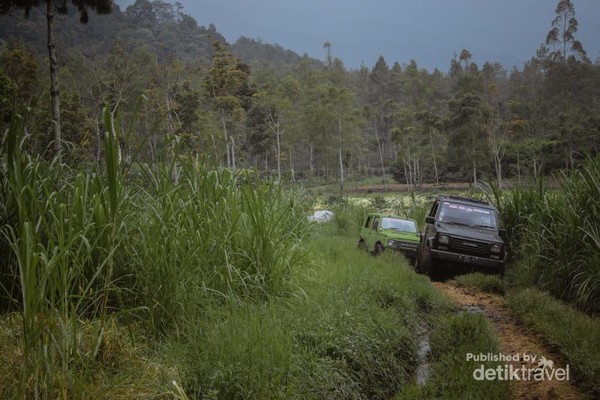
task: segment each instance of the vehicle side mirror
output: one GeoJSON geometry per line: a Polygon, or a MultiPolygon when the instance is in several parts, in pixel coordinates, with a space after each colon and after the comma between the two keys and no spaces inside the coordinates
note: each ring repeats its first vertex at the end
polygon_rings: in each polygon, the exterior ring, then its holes
{"type": "Polygon", "coordinates": [[[425,219],[426,223],[430,224],[434,224],[435,222],[435,218],[431,216],[427,216],[425,219]]]}

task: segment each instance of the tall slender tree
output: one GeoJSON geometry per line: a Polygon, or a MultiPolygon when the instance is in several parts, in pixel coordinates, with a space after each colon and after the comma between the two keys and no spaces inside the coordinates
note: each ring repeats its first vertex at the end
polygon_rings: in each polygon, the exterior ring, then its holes
{"type": "MultiPolygon", "coordinates": [[[[54,29],[54,21],[55,11],[62,14],[67,13],[67,0],[2,0],[0,3],[0,14],[6,14],[17,9],[21,9],[25,11],[25,17],[29,16],[30,11],[32,7],[37,7],[44,3],[46,4],[47,33],[47,44],[49,55],[50,77],[50,92],[52,107],[52,123],[54,127],[54,137],[55,155],[60,158],[62,149],[60,107],[60,103],[58,79],[58,64],[55,46],[54,29]]],[[[87,23],[89,18],[88,13],[88,8],[94,9],[99,14],[106,14],[112,12],[113,0],[71,0],[72,4],[76,6],[80,14],[80,23],[87,23]]]]}
{"type": "Polygon", "coordinates": [[[235,118],[239,119],[240,115],[249,109],[255,90],[250,81],[251,70],[249,66],[231,54],[229,50],[219,42],[214,42],[215,52],[213,59],[213,64],[204,80],[204,89],[220,116],[226,150],[227,167],[236,170],[236,147],[237,141],[231,130],[235,118]]]}
{"type": "Polygon", "coordinates": [[[556,16],[552,23],[552,28],[547,35],[545,43],[552,48],[550,55],[553,61],[559,61],[566,63],[567,59],[571,56],[581,61],[589,62],[587,55],[580,41],[575,39],[575,34],[578,29],[578,22],[575,16],[575,8],[571,0],[560,0],[557,5],[555,12],[556,16]]]}

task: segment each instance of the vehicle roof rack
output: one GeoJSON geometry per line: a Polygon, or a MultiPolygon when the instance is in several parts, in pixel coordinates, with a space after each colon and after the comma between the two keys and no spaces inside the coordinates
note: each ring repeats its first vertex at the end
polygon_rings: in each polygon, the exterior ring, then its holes
{"type": "Polygon", "coordinates": [[[442,198],[468,202],[476,203],[484,205],[490,205],[490,203],[489,202],[477,199],[470,198],[458,196],[448,195],[444,196],[441,196],[442,198]]]}

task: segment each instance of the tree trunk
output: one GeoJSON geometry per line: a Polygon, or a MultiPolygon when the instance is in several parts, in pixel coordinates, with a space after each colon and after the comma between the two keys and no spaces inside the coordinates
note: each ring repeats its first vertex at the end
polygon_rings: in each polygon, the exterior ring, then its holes
{"type": "Polygon", "coordinates": [[[278,122],[276,129],[276,136],[277,156],[277,163],[278,179],[280,183],[281,181],[281,150],[280,143],[281,131],[278,122]]]}
{"type": "Polygon", "coordinates": [[[269,172],[268,165],[268,151],[265,150],[265,165],[264,163],[265,167],[265,171],[268,173],[269,172]]]}
{"type": "Polygon", "coordinates": [[[437,166],[436,157],[435,151],[433,143],[433,139],[431,131],[431,128],[429,131],[430,142],[432,154],[436,183],[437,184],[439,185],[439,178],[437,166]]]}
{"type": "Polygon", "coordinates": [[[472,159],[473,179],[473,184],[476,185],[477,183],[477,177],[476,158],[475,143],[475,139],[472,132],[471,136],[472,154],[472,159]]]}
{"type": "Polygon", "coordinates": [[[420,159],[416,158],[414,160],[414,166],[416,181],[416,185],[417,187],[421,187],[422,181],[422,175],[419,160],[420,159]]]}
{"type": "Polygon", "coordinates": [[[344,188],[344,170],[343,166],[342,145],[342,122],[340,117],[338,117],[338,122],[339,144],[339,157],[340,179],[340,187],[341,193],[343,196],[344,188]]]}
{"type": "Polygon", "coordinates": [[[236,171],[236,164],[235,145],[235,140],[234,142],[233,137],[230,136],[231,146],[230,145],[231,153],[231,160],[232,164],[231,167],[233,171],[236,171]]]}
{"type": "Polygon", "coordinates": [[[406,180],[407,188],[410,188],[409,176],[407,171],[406,164],[407,164],[403,157],[403,165],[405,178],[406,180]]]}
{"type": "Polygon", "coordinates": [[[314,147],[312,141],[309,146],[309,169],[310,173],[309,180],[312,182],[314,171],[313,159],[314,147]]]}
{"type": "Polygon", "coordinates": [[[520,154],[521,153],[517,152],[517,170],[518,180],[519,186],[521,183],[521,178],[520,161],[520,154]]]}
{"type": "Polygon", "coordinates": [[[52,123],[54,126],[54,140],[55,156],[60,159],[62,154],[61,128],[60,109],[60,104],[58,84],[58,69],[55,48],[54,34],[53,27],[54,19],[53,0],[46,0],[47,10],[46,19],[47,17],[47,31],[50,72],[50,89],[52,108],[52,123]]]}
{"type": "Polygon", "coordinates": [[[501,159],[498,153],[495,153],[494,156],[496,170],[497,180],[497,185],[498,189],[501,189],[502,185],[502,170],[501,159]]]}
{"type": "Polygon", "coordinates": [[[221,111],[222,124],[223,128],[224,139],[226,146],[227,167],[227,168],[231,169],[231,165],[230,146],[227,130],[225,113],[222,109],[221,111]]]}
{"type": "Polygon", "coordinates": [[[387,190],[387,183],[385,171],[383,156],[383,152],[381,146],[377,129],[375,129],[375,132],[380,160],[384,185],[384,190],[387,190]]]}
{"type": "MultiPolygon", "coordinates": [[[[171,142],[171,158],[172,162],[175,162],[176,156],[176,149],[177,141],[175,135],[175,129],[171,113],[171,101],[169,97],[168,85],[165,91],[165,102],[167,117],[168,136],[171,142]]],[[[117,106],[116,106],[113,112],[117,112],[116,111],[117,106]]]]}
{"type": "Polygon", "coordinates": [[[295,176],[293,160],[292,156],[293,156],[292,150],[292,146],[290,146],[289,149],[289,165],[291,177],[291,181],[294,182],[295,182],[295,176]]]}

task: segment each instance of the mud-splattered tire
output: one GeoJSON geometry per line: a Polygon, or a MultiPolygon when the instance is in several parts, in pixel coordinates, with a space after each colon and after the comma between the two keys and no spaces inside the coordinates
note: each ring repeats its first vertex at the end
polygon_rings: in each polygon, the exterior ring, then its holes
{"type": "Polygon", "coordinates": [[[358,242],[357,246],[359,250],[364,251],[368,251],[368,249],[366,243],[364,239],[360,239],[358,242]]]}
{"type": "Polygon", "coordinates": [[[416,268],[418,268],[418,272],[426,274],[433,280],[437,279],[438,275],[438,271],[436,270],[436,266],[431,255],[431,253],[428,249],[424,248],[420,255],[418,263],[416,268]]]}
{"type": "Polygon", "coordinates": [[[373,252],[373,255],[376,256],[381,254],[384,252],[384,248],[382,244],[378,242],[375,245],[373,252]]]}

